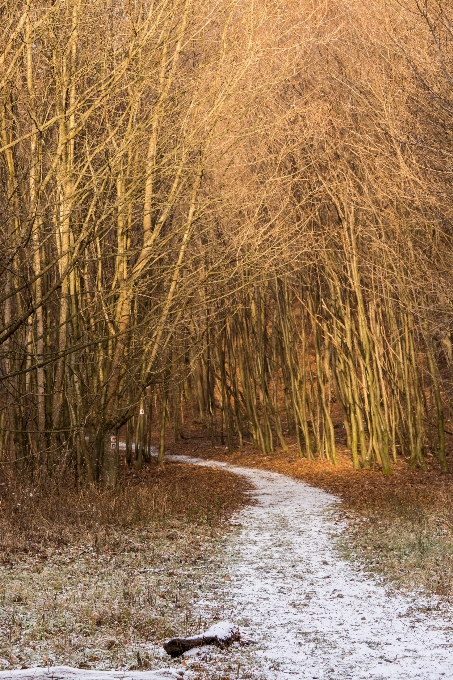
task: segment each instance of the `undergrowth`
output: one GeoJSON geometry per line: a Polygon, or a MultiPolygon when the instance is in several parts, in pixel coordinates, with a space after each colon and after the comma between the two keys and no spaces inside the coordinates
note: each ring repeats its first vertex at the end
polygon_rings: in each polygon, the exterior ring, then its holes
{"type": "Polygon", "coordinates": [[[81,491],[60,486],[50,489],[8,484],[1,485],[0,528],[1,543],[0,584],[0,666],[7,668],[63,664],[84,668],[145,669],[172,663],[159,648],[163,638],[176,634],[191,634],[204,624],[194,613],[198,583],[221,559],[221,539],[228,516],[245,502],[246,482],[226,471],[169,463],[162,471],[153,466],[137,475],[126,474],[119,492],[107,492],[91,489],[81,491]]]}

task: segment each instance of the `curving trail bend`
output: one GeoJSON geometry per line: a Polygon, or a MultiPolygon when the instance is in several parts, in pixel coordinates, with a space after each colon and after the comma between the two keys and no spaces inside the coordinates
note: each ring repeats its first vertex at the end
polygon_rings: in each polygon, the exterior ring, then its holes
{"type": "Polygon", "coordinates": [[[317,679],[324,680],[396,679],[401,680],[453,678],[453,624],[451,614],[433,599],[389,593],[382,585],[364,575],[360,569],[340,558],[334,547],[334,537],[344,529],[338,519],[338,499],[321,490],[280,474],[180,456],[173,456],[177,460],[204,465],[220,466],[247,478],[256,489],[251,494],[257,504],[244,508],[235,518],[238,529],[227,545],[226,563],[231,579],[221,592],[226,614],[230,620],[245,627],[257,644],[252,653],[259,666],[259,676],[270,680],[317,679]]]}

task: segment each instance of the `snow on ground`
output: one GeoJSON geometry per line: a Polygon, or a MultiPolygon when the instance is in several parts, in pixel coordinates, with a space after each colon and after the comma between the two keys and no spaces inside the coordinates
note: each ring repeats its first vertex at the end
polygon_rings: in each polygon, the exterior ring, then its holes
{"type": "Polygon", "coordinates": [[[242,640],[253,644],[234,643],[226,650],[204,646],[185,653],[183,659],[171,660],[161,647],[150,643],[149,651],[157,664],[168,667],[157,672],[80,670],[62,667],[0,671],[0,680],[176,680],[211,680],[221,678],[244,680],[363,680],[432,680],[453,678],[453,615],[434,598],[392,593],[377,581],[369,578],[356,566],[343,560],[335,550],[335,540],[344,530],[338,499],[321,490],[280,474],[180,456],[171,456],[176,461],[225,467],[231,472],[245,476],[255,488],[250,493],[255,503],[241,510],[233,519],[234,531],[220,542],[217,553],[206,557],[198,600],[199,621],[227,620],[240,627],[242,640]]]}
{"type": "Polygon", "coordinates": [[[422,679],[453,678],[453,623],[451,615],[434,600],[415,594],[408,596],[391,593],[376,581],[366,577],[359,568],[341,559],[335,549],[335,538],[344,530],[338,510],[338,499],[321,490],[279,474],[175,455],[172,459],[204,465],[226,466],[229,471],[245,476],[257,489],[250,493],[257,503],[244,509],[234,518],[237,528],[226,547],[225,562],[230,578],[214,595],[204,592],[200,605],[204,610],[222,605],[222,616],[243,627],[257,643],[248,653],[257,669],[252,676],[273,680],[317,679],[321,680],[368,679],[422,679]]]}
{"type": "Polygon", "coordinates": [[[54,666],[56,667],[23,669],[8,671],[0,671],[0,678],[3,680],[182,680],[184,675],[183,671],[178,671],[170,669],[163,669],[156,671],[103,671],[78,669],[67,666],[54,666]]]}

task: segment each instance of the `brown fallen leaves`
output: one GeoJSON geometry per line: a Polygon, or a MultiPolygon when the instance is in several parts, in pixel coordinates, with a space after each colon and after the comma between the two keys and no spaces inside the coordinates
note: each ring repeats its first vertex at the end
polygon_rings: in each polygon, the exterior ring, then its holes
{"type": "Polygon", "coordinates": [[[172,532],[165,527],[173,519],[210,525],[219,523],[246,502],[244,492],[248,487],[244,480],[226,471],[199,467],[171,462],[160,468],[153,462],[140,471],[131,471],[124,468],[120,488],[115,491],[104,491],[93,487],[79,490],[55,480],[37,488],[25,483],[19,484],[12,479],[0,485],[0,530],[1,562],[8,563],[12,554],[18,552],[45,553],[53,548],[72,543],[82,536],[95,543],[102,540],[102,533],[110,527],[125,528],[135,528],[153,523],[155,530],[166,532],[168,540],[172,538],[172,532]]]}

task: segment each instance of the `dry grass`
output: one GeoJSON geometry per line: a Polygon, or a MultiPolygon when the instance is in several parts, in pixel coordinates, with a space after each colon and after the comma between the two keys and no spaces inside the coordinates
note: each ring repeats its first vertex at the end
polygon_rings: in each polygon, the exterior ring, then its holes
{"type": "MultiPolygon", "coordinates": [[[[210,588],[210,579],[221,579],[222,537],[227,529],[226,518],[246,501],[246,482],[224,470],[170,463],[161,471],[152,465],[137,476],[127,474],[120,493],[104,493],[94,490],[79,492],[59,486],[44,491],[5,483],[0,488],[0,540],[2,547],[0,567],[0,666],[5,668],[60,663],[89,668],[145,669],[174,664],[160,649],[162,639],[175,633],[190,634],[212,621],[200,621],[194,611],[199,592],[210,588]]],[[[452,476],[441,476],[434,467],[429,473],[410,472],[401,464],[390,479],[377,472],[353,471],[347,455],[341,455],[338,467],[319,461],[310,463],[296,457],[292,451],[264,457],[251,446],[230,456],[223,448],[212,448],[205,440],[179,442],[174,451],[282,472],[342,496],[350,530],[340,548],[348,558],[361,561],[368,570],[383,575],[388,581],[401,588],[418,588],[447,597],[453,596],[453,511],[451,502],[452,476]]],[[[200,677],[209,678],[209,668],[223,668],[226,660],[210,658],[197,669],[200,677]]],[[[229,665],[237,660],[233,653],[229,665]]]]}
{"type": "Polygon", "coordinates": [[[361,562],[368,571],[379,574],[395,587],[408,590],[418,589],[450,599],[453,594],[453,475],[440,475],[436,461],[432,460],[428,472],[408,470],[405,463],[398,464],[392,476],[387,477],[378,471],[355,471],[346,452],[340,452],[338,466],[319,460],[311,462],[297,457],[294,446],[286,453],[279,451],[266,457],[250,445],[230,455],[223,448],[211,449],[199,443],[195,445],[187,441],[186,450],[196,446],[196,455],[225,460],[234,463],[276,471],[302,480],[340,496],[349,525],[348,537],[340,543],[340,548],[344,556],[361,562]]]}
{"type": "Polygon", "coordinates": [[[395,586],[409,590],[420,589],[426,592],[450,598],[453,596],[453,515],[450,500],[446,494],[442,493],[436,496],[419,500],[397,494],[390,494],[382,499],[380,504],[360,510],[353,508],[348,517],[350,529],[348,539],[340,544],[343,554],[348,558],[361,560],[368,571],[380,574],[390,580],[395,586]]]}
{"type": "Polygon", "coordinates": [[[169,463],[162,472],[152,466],[137,477],[129,475],[120,493],[103,493],[93,490],[78,493],[74,490],[57,488],[44,491],[4,484],[1,488],[0,532],[2,548],[0,570],[0,666],[5,667],[64,664],[90,668],[144,669],[172,664],[162,651],[163,661],[159,660],[161,639],[175,633],[192,633],[202,624],[193,613],[198,584],[208,570],[221,561],[221,539],[228,516],[245,502],[246,483],[225,471],[169,463]]]}

